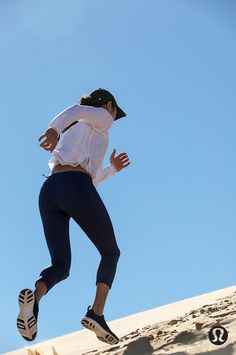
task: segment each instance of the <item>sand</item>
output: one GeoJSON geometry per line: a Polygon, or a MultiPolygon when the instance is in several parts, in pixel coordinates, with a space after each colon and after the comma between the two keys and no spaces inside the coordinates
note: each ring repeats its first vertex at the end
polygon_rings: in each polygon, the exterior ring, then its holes
{"type": "Polygon", "coordinates": [[[86,329],[46,341],[33,346],[27,346],[23,349],[10,352],[4,354],[13,355],[91,355],[103,354],[148,355],[152,354],[161,355],[167,354],[172,355],[204,354],[227,355],[236,355],[236,285],[223,289],[197,296],[128,316],[120,319],[107,322],[109,326],[120,339],[118,344],[111,346],[100,341],[96,337],[94,333],[86,329]],[[221,325],[228,331],[228,337],[227,341],[218,345],[211,342],[208,337],[208,333],[212,327],[221,325]]]}

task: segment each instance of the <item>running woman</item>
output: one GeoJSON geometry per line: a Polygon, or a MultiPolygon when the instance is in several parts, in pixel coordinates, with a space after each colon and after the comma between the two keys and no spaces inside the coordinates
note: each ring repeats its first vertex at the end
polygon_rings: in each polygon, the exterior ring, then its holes
{"type": "Polygon", "coordinates": [[[110,157],[110,165],[104,168],[102,163],[108,146],[108,131],[114,121],[126,116],[125,112],[118,106],[114,97],[109,91],[99,88],[88,95],[80,98],[79,104],[72,105],[56,116],[50,123],[47,130],[37,141],[44,139],[39,146],[53,154],[48,163],[51,173],[44,182],[39,193],[39,208],[45,236],[51,259],[51,266],[45,268],[36,281],[34,291],[26,288],[21,291],[18,299],[20,310],[17,320],[17,327],[22,337],[26,340],[31,341],[35,339],[37,334],[37,324],[40,300],[55,285],[68,277],[71,264],[71,252],[69,236],[69,221],[71,217],[78,224],[98,250],[101,256],[101,260],[96,275],[96,295],[92,306],[87,306],[87,312],[80,322],[83,326],[93,331],[100,340],[112,345],[118,343],[119,339],[111,330],[106,323],[103,312],[108,293],[112,286],[120,254],[120,250],[117,244],[112,224],[107,210],[96,188],[97,184],[120,171],[130,164],[128,155],[124,152],[115,157],[115,148],[110,157]],[[57,145],[60,137],[64,132],[63,140],[57,145]]]}

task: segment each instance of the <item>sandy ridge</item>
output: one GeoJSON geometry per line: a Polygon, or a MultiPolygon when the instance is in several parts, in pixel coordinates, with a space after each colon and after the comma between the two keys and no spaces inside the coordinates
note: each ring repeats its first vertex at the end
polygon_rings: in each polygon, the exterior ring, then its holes
{"type": "Polygon", "coordinates": [[[227,297],[219,298],[216,303],[207,304],[202,307],[192,310],[170,321],[158,322],[155,324],[141,328],[131,332],[120,338],[120,343],[103,350],[95,350],[83,353],[80,355],[114,354],[119,355],[123,354],[136,355],[150,355],[148,354],[162,355],[167,354],[172,355],[203,354],[232,355],[236,355],[236,290],[232,294],[227,297]],[[217,346],[211,343],[208,338],[208,332],[210,328],[217,325],[222,325],[228,332],[228,340],[222,345],[217,346]]]}

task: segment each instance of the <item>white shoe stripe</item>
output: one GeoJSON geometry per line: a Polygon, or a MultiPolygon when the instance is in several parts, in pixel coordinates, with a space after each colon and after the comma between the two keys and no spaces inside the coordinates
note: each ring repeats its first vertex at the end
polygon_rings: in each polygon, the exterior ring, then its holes
{"type": "Polygon", "coordinates": [[[112,345],[117,344],[119,341],[112,335],[102,327],[94,320],[91,318],[85,317],[81,320],[81,324],[87,328],[95,332],[96,335],[100,340],[112,345]]]}

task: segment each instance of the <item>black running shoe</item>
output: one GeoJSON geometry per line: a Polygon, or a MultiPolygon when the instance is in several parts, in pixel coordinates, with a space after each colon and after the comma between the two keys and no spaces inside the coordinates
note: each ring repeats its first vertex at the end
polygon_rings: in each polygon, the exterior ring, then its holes
{"type": "Polygon", "coordinates": [[[86,315],[85,315],[81,321],[81,323],[84,327],[93,331],[94,331],[98,339],[102,341],[111,345],[117,344],[119,342],[119,338],[112,332],[106,323],[106,322],[103,315],[101,316],[100,316],[95,313],[94,313],[93,309],[88,309],[92,306],[88,306],[86,315]]]}
{"type": "Polygon", "coordinates": [[[32,290],[28,289],[23,289],[19,294],[18,303],[19,301],[20,312],[17,319],[17,327],[19,332],[24,339],[28,341],[32,341],[36,338],[37,332],[37,325],[38,313],[39,309],[38,308],[38,304],[34,296],[34,294],[32,290]]]}

